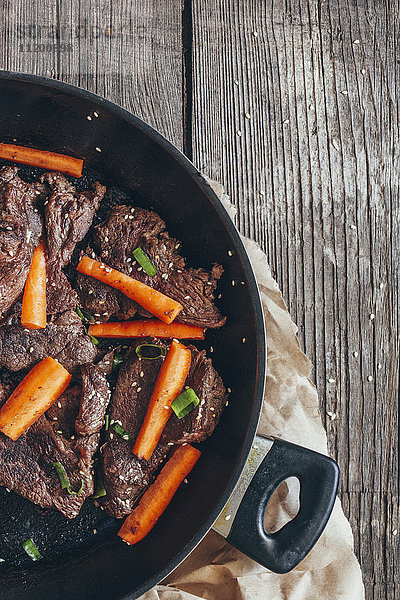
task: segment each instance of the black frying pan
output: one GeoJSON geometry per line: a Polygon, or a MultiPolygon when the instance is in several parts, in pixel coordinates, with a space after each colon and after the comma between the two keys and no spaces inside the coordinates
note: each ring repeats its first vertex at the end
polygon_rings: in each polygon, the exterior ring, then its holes
{"type": "MultiPolygon", "coordinates": [[[[263,396],[265,369],[265,345],[262,310],[252,269],[238,234],[220,202],[197,170],[180,152],[149,126],[117,106],[85,91],[57,82],[28,75],[0,72],[0,140],[83,157],[88,172],[109,186],[114,186],[126,192],[133,203],[156,210],[166,222],[170,233],[183,241],[183,252],[190,264],[209,267],[215,260],[226,268],[219,289],[221,311],[228,316],[227,324],[219,331],[207,333],[206,346],[214,346],[213,361],[232,392],[229,404],[213,436],[202,445],[202,456],[189,478],[189,484],[182,487],[148,537],[134,547],[127,547],[116,535],[120,522],[108,517],[88,500],[77,518],[71,521],[54,511],[44,512],[15,494],[0,489],[0,557],[6,560],[0,564],[0,597],[4,600],[65,600],[108,600],[138,597],[170,573],[194,548],[216,520],[232,492],[246,462],[256,430],[263,396]],[[33,564],[20,546],[28,538],[33,538],[44,558],[33,564]],[[245,284],[232,286],[232,280],[245,284]]],[[[247,475],[249,485],[242,501],[237,503],[230,527],[221,532],[231,541],[254,558],[277,572],[286,572],[298,564],[318,538],[331,512],[336,492],[338,473],[335,463],[326,457],[278,440],[263,460],[256,474],[247,475]],[[301,482],[300,511],[295,519],[275,535],[266,535],[263,525],[264,510],[270,496],[279,483],[292,474],[301,482]]]]}

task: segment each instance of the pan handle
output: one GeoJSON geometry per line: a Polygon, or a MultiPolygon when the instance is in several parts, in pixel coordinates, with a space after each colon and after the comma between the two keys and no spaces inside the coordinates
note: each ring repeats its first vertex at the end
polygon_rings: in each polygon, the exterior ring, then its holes
{"type": "Polygon", "coordinates": [[[276,438],[271,448],[262,461],[245,492],[230,529],[227,540],[241,551],[270,570],[279,573],[288,573],[302,561],[317,541],[324,529],[333,508],[338,485],[339,469],[335,461],[324,455],[276,438]],[[297,477],[300,483],[300,506],[298,514],[277,532],[270,534],[266,533],[264,526],[265,510],[272,495],[281,482],[292,476],[297,477]]]}

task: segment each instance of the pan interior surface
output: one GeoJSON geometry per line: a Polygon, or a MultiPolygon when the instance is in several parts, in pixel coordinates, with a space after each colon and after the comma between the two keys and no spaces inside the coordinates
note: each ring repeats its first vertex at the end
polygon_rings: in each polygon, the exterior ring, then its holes
{"type": "MultiPolygon", "coordinates": [[[[0,488],[0,559],[0,597],[4,600],[84,599],[108,600],[138,597],[174,569],[204,536],[226,501],[246,459],[257,424],[263,395],[265,352],[262,312],[252,270],[238,234],[222,206],[196,169],[174,147],[141,121],[112,104],[84,91],[62,84],[31,76],[0,73],[0,140],[83,157],[90,177],[121,190],[132,204],[155,210],[166,222],[169,233],[183,242],[182,253],[190,265],[210,268],[215,261],[221,263],[225,270],[217,290],[222,296],[216,303],[228,318],[222,330],[208,331],[203,347],[213,347],[213,362],[231,393],[229,403],[212,437],[200,445],[202,455],[187,484],[181,488],[149,536],[136,546],[128,547],[116,535],[121,522],[110,518],[88,499],[76,519],[70,520],[55,511],[44,511],[13,493],[0,488]],[[43,555],[43,559],[33,564],[20,545],[31,537],[43,555]]],[[[31,170],[22,168],[22,175],[31,176],[31,170]]]]}

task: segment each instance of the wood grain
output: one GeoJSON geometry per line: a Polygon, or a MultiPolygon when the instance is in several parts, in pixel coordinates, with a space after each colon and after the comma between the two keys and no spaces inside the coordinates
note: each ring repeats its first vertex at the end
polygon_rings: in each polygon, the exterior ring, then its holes
{"type": "Polygon", "coordinates": [[[106,97],[141,117],[167,137],[179,148],[183,148],[182,102],[182,9],[180,0],[169,0],[165,2],[154,0],[78,0],[63,1],[37,0],[1,0],[0,5],[0,68],[9,70],[26,72],[62,80],[106,97]]]}
{"type": "Polygon", "coordinates": [[[356,550],[362,564],[368,599],[399,598],[399,537],[392,533],[399,529],[398,480],[398,451],[399,315],[398,280],[400,254],[398,172],[398,59],[399,5],[391,2],[308,1],[242,2],[193,0],[193,153],[195,165],[209,176],[224,183],[238,209],[239,230],[262,244],[298,328],[301,345],[315,365],[313,376],[320,392],[321,410],[327,429],[331,450],[341,466],[341,497],[354,531],[356,550]]]}
{"type": "Polygon", "coordinates": [[[242,232],[257,240],[265,250],[298,328],[301,345],[315,365],[313,376],[320,392],[321,408],[332,452],[342,469],[341,498],[355,535],[355,546],[362,565],[368,599],[399,598],[399,534],[399,488],[398,443],[400,226],[399,177],[399,2],[394,0],[275,0],[269,3],[258,0],[67,0],[1,0],[0,5],[0,68],[44,75],[79,85],[117,102],[150,123],[190,156],[201,171],[224,183],[238,209],[238,224],[242,232]]]}

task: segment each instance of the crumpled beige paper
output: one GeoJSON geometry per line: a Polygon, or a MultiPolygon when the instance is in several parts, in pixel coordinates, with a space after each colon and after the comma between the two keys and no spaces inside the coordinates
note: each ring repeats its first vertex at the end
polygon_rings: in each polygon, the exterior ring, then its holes
{"type": "MultiPolygon", "coordinates": [[[[358,600],[364,599],[364,591],[359,564],[353,552],[353,535],[337,498],[329,523],[319,541],[302,563],[290,573],[281,576],[271,572],[240,553],[215,532],[211,531],[187,558],[165,581],[142,596],[140,600],[358,600]]],[[[316,389],[309,378],[311,365],[306,356],[301,352],[296,335],[297,328],[291,320],[276,282],[272,278],[266,256],[256,243],[246,238],[242,238],[253,266],[260,290],[266,326],[268,355],[267,366],[267,383],[259,429],[261,434],[279,437],[327,454],[327,437],[321,422],[316,389]]],[[[296,510],[298,495],[298,482],[294,480],[281,485],[269,517],[273,529],[278,529],[296,510]]],[[[234,212],[220,186],[213,184],[214,188],[233,217],[234,212]]]]}

